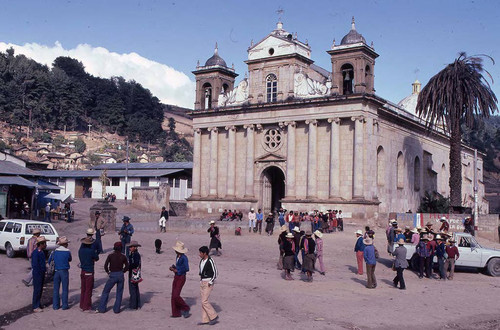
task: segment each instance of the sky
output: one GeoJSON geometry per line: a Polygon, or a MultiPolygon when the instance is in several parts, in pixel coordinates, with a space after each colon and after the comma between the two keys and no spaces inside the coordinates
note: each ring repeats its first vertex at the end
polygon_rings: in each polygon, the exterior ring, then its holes
{"type": "Polygon", "coordinates": [[[326,53],[335,38],[337,44],[350,29],[351,17],[355,17],[357,31],[364,36],[368,44],[373,41],[376,52],[380,55],[375,64],[375,87],[377,95],[396,103],[411,93],[411,84],[416,78],[423,84],[450,63],[464,50],[468,55],[484,54],[492,57],[497,61],[495,65],[485,57],[484,65],[494,80],[491,88],[500,99],[500,3],[496,0],[426,0],[418,1],[396,0],[342,0],[234,1],[144,0],[69,0],[65,1],[47,0],[0,0],[0,52],[13,46],[17,54],[23,54],[49,66],[57,56],[69,56],[80,60],[90,74],[102,77],[120,76],[141,83],[163,102],[193,109],[195,93],[195,81],[193,73],[199,60],[202,66],[213,54],[215,43],[218,42],[219,54],[230,67],[234,63],[237,74],[236,83],[245,76],[247,51],[252,39],[256,44],[274,30],[280,17],[285,30],[298,34],[298,39],[310,43],[314,63],[331,71],[330,56],[326,53]]]}

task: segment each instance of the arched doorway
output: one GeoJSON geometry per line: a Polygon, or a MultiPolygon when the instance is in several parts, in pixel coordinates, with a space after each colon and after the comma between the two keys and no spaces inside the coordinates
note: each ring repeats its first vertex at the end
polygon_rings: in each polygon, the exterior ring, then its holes
{"type": "Polygon", "coordinates": [[[264,214],[266,214],[273,211],[273,212],[281,207],[281,199],[283,199],[285,195],[285,177],[283,171],[279,168],[275,166],[271,166],[262,171],[262,203],[261,203],[264,214]]]}

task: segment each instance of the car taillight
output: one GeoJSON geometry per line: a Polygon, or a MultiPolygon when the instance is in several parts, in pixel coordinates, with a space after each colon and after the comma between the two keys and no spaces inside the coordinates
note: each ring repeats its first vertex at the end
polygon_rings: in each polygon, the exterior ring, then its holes
{"type": "Polygon", "coordinates": [[[21,237],[20,240],[20,245],[24,245],[25,241],[25,237],[21,237]]]}

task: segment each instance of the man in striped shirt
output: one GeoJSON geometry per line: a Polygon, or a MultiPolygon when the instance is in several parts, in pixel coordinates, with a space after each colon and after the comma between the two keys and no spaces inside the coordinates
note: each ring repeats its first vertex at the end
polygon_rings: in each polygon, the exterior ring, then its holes
{"type": "Polygon", "coordinates": [[[209,303],[208,299],[213,288],[215,279],[216,279],[218,274],[217,269],[215,263],[212,258],[209,257],[209,249],[206,245],[199,248],[199,255],[201,259],[199,266],[199,273],[201,278],[200,289],[201,294],[202,316],[202,322],[198,323],[198,325],[203,325],[205,324],[214,325],[218,323],[218,316],[212,305],[209,303]]]}

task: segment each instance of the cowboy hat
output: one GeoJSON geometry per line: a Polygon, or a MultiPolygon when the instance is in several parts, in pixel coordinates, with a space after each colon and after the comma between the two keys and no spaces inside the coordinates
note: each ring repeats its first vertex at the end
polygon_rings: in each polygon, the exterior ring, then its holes
{"type": "Polygon", "coordinates": [[[406,242],[402,239],[399,239],[397,242],[397,244],[402,245],[406,244],[404,243],[406,242]]]}
{"type": "Polygon", "coordinates": [[[358,229],[355,233],[357,235],[363,235],[362,230],[358,229]]]}
{"type": "Polygon", "coordinates": [[[141,247],[141,245],[136,241],[132,241],[128,244],[126,245],[129,247],[141,247]]]}
{"type": "Polygon", "coordinates": [[[307,230],[305,233],[306,236],[312,236],[312,231],[311,230],[307,230]]]}
{"type": "Polygon", "coordinates": [[[288,234],[284,237],[289,238],[293,239],[294,237],[292,233],[286,233],[288,234]]]}
{"type": "Polygon", "coordinates": [[[41,230],[37,228],[36,228],[32,230],[32,235],[39,234],[41,234],[41,230]]]}
{"type": "Polygon", "coordinates": [[[122,221],[127,222],[131,221],[130,220],[130,217],[126,216],[125,215],[122,219],[122,221]]]}
{"type": "Polygon", "coordinates": [[[318,238],[322,238],[323,235],[322,232],[321,232],[318,230],[317,229],[314,233],[314,235],[318,237],[318,238]]]}
{"type": "Polygon", "coordinates": [[[457,242],[453,239],[449,239],[448,242],[451,243],[455,243],[457,242]]]}
{"type": "Polygon", "coordinates": [[[429,222],[426,223],[426,226],[433,226],[433,223],[429,221],[429,222]]]}
{"type": "Polygon", "coordinates": [[[175,251],[179,253],[184,254],[188,252],[188,251],[187,247],[186,249],[183,242],[177,241],[175,246],[173,247],[172,247],[175,251]]]}
{"type": "Polygon", "coordinates": [[[394,230],[397,232],[402,232],[403,231],[401,227],[400,229],[399,227],[394,230]]]}
{"type": "Polygon", "coordinates": [[[251,208],[250,211],[254,211],[254,208],[251,208]]]}
{"type": "Polygon", "coordinates": [[[372,245],[373,243],[372,239],[368,237],[369,238],[363,239],[363,243],[366,245],[372,245]]]}
{"type": "Polygon", "coordinates": [[[210,225],[215,224],[215,221],[213,220],[209,222],[210,225]]]}
{"type": "Polygon", "coordinates": [[[430,239],[426,236],[428,235],[422,235],[424,236],[420,239],[423,240],[428,240],[430,239]]]}
{"type": "Polygon", "coordinates": [[[437,234],[435,238],[437,240],[443,240],[442,236],[439,234],[437,234]]]}
{"type": "Polygon", "coordinates": [[[405,230],[407,229],[411,229],[410,228],[409,226],[405,226],[405,230]]]}
{"type": "Polygon", "coordinates": [[[410,231],[414,233],[418,233],[418,229],[416,228],[414,228],[410,231]]]}
{"type": "Polygon", "coordinates": [[[38,238],[37,236],[36,242],[37,244],[45,242],[47,242],[46,238],[44,237],[46,236],[39,236],[38,238]]]}
{"type": "Polygon", "coordinates": [[[447,218],[443,216],[444,217],[441,217],[439,221],[447,221],[447,218]]]}
{"type": "Polygon", "coordinates": [[[289,226],[285,224],[283,226],[282,225],[280,229],[282,233],[283,232],[284,232],[289,230],[289,226]]]}
{"type": "Polygon", "coordinates": [[[57,244],[57,245],[61,245],[68,244],[70,242],[67,238],[66,236],[62,236],[60,237],[59,238],[57,244]]]}
{"type": "Polygon", "coordinates": [[[300,233],[300,228],[296,226],[292,229],[294,232],[300,233]]]}
{"type": "Polygon", "coordinates": [[[95,240],[89,237],[84,237],[86,238],[82,238],[81,241],[80,239],[81,243],[88,245],[89,245],[93,244],[95,240]]]}
{"type": "Polygon", "coordinates": [[[93,228],[88,228],[86,232],[87,235],[91,235],[95,234],[95,232],[93,228]]]}
{"type": "Polygon", "coordinates": [[[273,214],[274,213],[270,212],[267,214],[272,216],[273,214]]]}
{"type": "Polygon", "coordinates": [[[389,222],[390,223],[396,222],[396,220],[394,219],[390,219],[389,222]]]}

